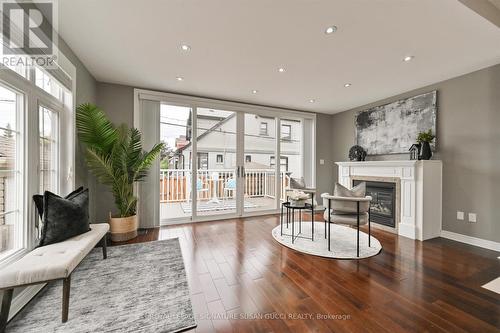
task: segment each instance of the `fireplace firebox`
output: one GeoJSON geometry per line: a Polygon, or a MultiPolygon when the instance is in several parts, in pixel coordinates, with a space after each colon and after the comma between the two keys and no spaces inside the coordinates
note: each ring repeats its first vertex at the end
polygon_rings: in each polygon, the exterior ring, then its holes
{"type": "Polygon", "coordinates": [[[395,228],[395,218],[396,208],[395,204],[396,196],[396,184],[391,182],[366,181],[360,180],[353,180],[353,187],[364,181],[366,184],[366,195],[372,196],[371,209],[371,221],[383,225],[395,228]]]}

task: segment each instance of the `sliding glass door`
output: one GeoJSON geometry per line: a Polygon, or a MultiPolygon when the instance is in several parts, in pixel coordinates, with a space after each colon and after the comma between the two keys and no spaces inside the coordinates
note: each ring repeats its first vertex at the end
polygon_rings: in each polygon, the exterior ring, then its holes
{"type": "Polygon", "coordinates": [[[161,154],[159,175],[160,191],[160,222],[166,224],[277,212],[292,178],[305,178],[308,186],[314,186],[312,173],[314,160],[312,141],[314,121],[306,121],[299,117],[273,116],[263,113],[197,106],[160,103],[160,139],[167,146],[161,154]]]}
{"type": "Polygon", "coordinates": [[[190,107],[160,104],[160,141],[164,143],[165,147],[161,153],[160,158],[160,173],[159,177],[160,187],[160,223],[169,223],[169,221],[190,221],[192,216],[191,195],[191,184],[192,176],[191,161],[192,139],[192,121],[193,113],[190,107]]]}
{"type": "Polygon", "coordinates": [[[236,200],[237,192],[237,112],[204,108],[197,108],[196,115],[196,180],[196,196],[196,216],[209,216],[231,214],[236,214],[238,209],[236,200]]]}
{"type": "Polygon", "coordinates": [[[279,196],[279,190],[276,186],[276,168],[274,162],[274,158],[276,154],[276,144],[277,136],[276,125],[277,123],[276,118],[272,117],[248,113],[244,113],[244,128],[243,153],[244,157],[243,172],[244,181],[243,206],[243,212],[254,212],[276,210],[276,201],[279,196]]]}
{"type": "Polygon", "coordinates": [[[195,108],[165,104],[160,105],[160,139],[166,146],[161,156],[160,167],[160,221],[165,224],[230,214],[236,217],[239,210],[237,196],[238,187],[237,160],[238,143],[237,134],[237,112],[205,108],[195,108]]]}

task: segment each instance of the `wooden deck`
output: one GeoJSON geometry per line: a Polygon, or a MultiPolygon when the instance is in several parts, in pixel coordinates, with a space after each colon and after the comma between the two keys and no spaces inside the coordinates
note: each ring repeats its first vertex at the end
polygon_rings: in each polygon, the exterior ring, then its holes
{"type": "MultiPolygon", "coordinates": [[[[187,218],[191,216],[191,212],[185,212],[182,207],[180,202],[160,202],[160,220],[162,221],[166,219],[172,219],[187,218]]],[[[252,198],[245,198],[245,202],[247,202],[255,205],[255,207],[245,209],[246,212],[266,210],[271,209],[275,207],[275,200],[271,198],[259,197],[252,198]]],[[[199,211],[198,214],[200,216],[208,216],[217,214],[221,214],[233,212],[235,211],[229,209],[227,210],[199,211]]],[[[222,206],[222,199],[221,204],[222,206]]]]}

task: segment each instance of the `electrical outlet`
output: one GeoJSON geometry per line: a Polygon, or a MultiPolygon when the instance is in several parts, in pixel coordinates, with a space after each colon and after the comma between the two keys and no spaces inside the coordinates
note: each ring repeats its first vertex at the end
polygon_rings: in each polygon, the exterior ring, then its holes
{"type": "Polygon", "coordinates": [[[464,212],[460,211],[457,211],[457,220],[464,220],[464,212]]]}
{"type": "Polygon", "coordinates": [[[477,221],[477,217],[475,213],[470,213],[469,212],[468,217],[469,222],[474,223],[478,222],[477,221]]]}
{"type": "Polygon", "coordinates": [[[319,159],[320,165],[324,165],[325,162],[324,159],[320,159],[320,161],[319,159]]]}

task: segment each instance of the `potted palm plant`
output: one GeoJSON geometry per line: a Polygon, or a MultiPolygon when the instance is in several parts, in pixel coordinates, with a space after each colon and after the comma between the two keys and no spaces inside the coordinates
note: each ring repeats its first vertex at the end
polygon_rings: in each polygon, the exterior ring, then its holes
{"type": "Polygon", "coordinates": [[[118,216],[111,216],[109,221],[112,241],[123,241],[131,239],[137,236],[138,221],[136,213],[137,209],[137,198],[134,194],[134,184],[145,179],[151,166],[160,153],[163,147],[163,143],[156,144],[149,152],[142,149],[141,136],[140,131],[134,128],[129,128],[125,125],[115,126],[109,121],[104,112],[94,105],[86,103],[77,107],[76,120],[76,126],[80,140],[85,146],[85,153],[87,164],[90,170],[102,184],[109,186],[113,194],[116,206],[119,212],[118,216]]]}

